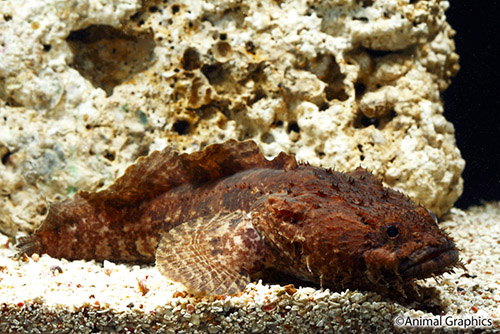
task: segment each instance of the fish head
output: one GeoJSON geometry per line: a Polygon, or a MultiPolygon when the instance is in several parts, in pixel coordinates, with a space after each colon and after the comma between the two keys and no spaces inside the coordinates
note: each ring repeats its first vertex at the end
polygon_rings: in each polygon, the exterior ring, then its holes
{"type": "Polygon", "coordinates": [[[370,282],[374,284],[389,286],[395,282],[399,288],[399,283],[409,283],[415,280],[438,276],[450,270],[459,264],[458,250],[452,238],[442,229],[438,226],[436,217],[432,212],[410,201],[405,207],[395,208],[390,206],[386,208],[387,214],[385,218],[372,221],[374,231],[367,235],[370,246],[363,254],[365,273],[370,282]]]}
{"type": "Polygon", "coordinates": [[[253,224],[282,260],[280,269],[304,280],[316,282],[331,288],[358,288],[379,291],[397,284],[398,290],[401,284],[444,273],[458,264],[458,252],[451,237],[437,225],[437,219],[432,212],[417,204],[400,192],[384,187],[380,180],[362,168],[346,174],[306,166],[311,169],[300,178],[296,178],[278,192],[266,196],[261,214],[256,214],[253,224]]]}

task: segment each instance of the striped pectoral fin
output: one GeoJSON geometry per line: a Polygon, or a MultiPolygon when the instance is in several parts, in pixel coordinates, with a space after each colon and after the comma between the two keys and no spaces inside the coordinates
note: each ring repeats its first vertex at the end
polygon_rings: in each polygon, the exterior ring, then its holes
{"type": "Polygon", "coordinates": [[[192,293],[196,295],[232,295],[242,291],[250,280],[250,274],[260,270],[269,259],[264,243],[252,225],[250,216],[246,213],[241,211],[232,212],[198,218],[182,224],[170,230],[163,235],[156,253],[156,264],[160,272],[169,279],[183,284],[192,293]]]}

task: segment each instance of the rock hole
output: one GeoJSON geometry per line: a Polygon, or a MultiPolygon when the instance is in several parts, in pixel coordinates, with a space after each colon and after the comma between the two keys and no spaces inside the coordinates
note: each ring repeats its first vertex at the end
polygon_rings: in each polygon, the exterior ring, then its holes
{"type": "Polygon", "coordinates": [[[122,31],[110,26],[102,25],[93,25],[87,28],[71,32],[66,40],[74,56],[71,66],[96,87],[101,88],[110,96],[116,86],[130,79],[136,74],[145,70],[152,64],[155,44],[152,33],[144,33],[135,35],[127,34],[122,31]]]}
{"type": "Polygon", "coordinates": [[[216,63],[211,65],[207,64],[203,65],[201,69],[202,72],[208,80],[212,85],[216,85],[220,84],[224,82],[226,77],[228,74],[228,70],[224,70],[224,66],[220,63],[216,63]]]}
{"type": "Polygon", "coordinates": [[[45,44],[43,45],[43,49],[45,52],[49,52],[51,49],[51,45],[49,44],[45,44]]]}
{"type": "Polygon", "coordinates": [[[335,87],[328,85],[325,89],[325,96],[328,101],[331,101],[335,99],[340,101],[344,101],[348,99],[348,96],[345,91],[344,88],[340,88],[336,89],[335,87]]]}
{"type": "Polygon", "coordinates": [[[104,156],[107,160],[112,161],[116,160],[115,159],[115,155],[114,153],[109,151],[105,151],[104,156]]]}
{"type": "Polygon", "coordinates": [[[248,106],[252,106],[254,104],[258,101],[262,99],[267,97],[267,95],[265,91],[263,89],[259,88],[257,89],[256,89],[253,95],[254,96],[251,96],[247,102],[248,106]]]}
{"type": "Polygon", "coordinates": [[[364,23],[368,23],[369,21],[367,17],[353,17],[353,21],[354,20],[360,21],[364,23]]]}
{"type": "Polygon", "coordinates": [[[266,75],[264,70],[266,66],[266,62],[260,62],[258,63],[252,63],[248,65],[248,71],[249,75],[247,79],[249,79],[255,82],[255,83],[262,82],[266,80],[266,75]]]}
{"type": "Polygon", "coordinates": [[[12,154],[12,153],[7,147],[3,146],[0,148],[1,161],[3,165],[6,165],[9,159],[9,158],[12,154]]]}
{"type": "Polygon", "coordinates": [[[253,42],[251,41],[249,41],[245,43],[245,47],[246,51],[252,54],[255,54],[255,46],[253,42]]]}
{"type": "Polygon", "coordinates": [[[376,127],[377,129],[379,126],[379,122],[378,118],[370,118],[362,114],[359,119],[357,123],[358,125],[354,127],[360,128],[364,128],[372,125],[376,127]]]}
{"type": "Polygon", "coordinates": [[[356,2],[362,7],[369,7],[373,5],[375,1],[376,0],[357,0],[356,2]]]}
{"type": "Polygon", "coordinates": [[[139,11],[135,13],[131,16],[130,15],[130,20],[135,21],[137,21],[143,14],[143,12],[141,11],[139,11]]]}
{"type": "Polygon", "coordinates": [[[366,87],[364,83],[358,82],[354,84],[354,86],[356,98],[358,99],[362,96],[363,96],[366,91],[366,87]]]}
{"type": "Polygon", "coordinates": [[[179,5],[175,4],[171,7],[172,13],[173,15],[174,13],[174,15],[180,11],[180,9],[179,5]]]}
{"type": "Polygon", "coordinates": [[[319,106],[319,110],[321,111],[325,111],[326,110],[330,107],[328,103],[326,102],[325,102],[319,106]]]}
{"type": "Polygon", "coordinates": [[[230,57],[232,54],[232,49],[229,43],[219,41],[215,46],[215,50],[218,56],[223,57],[223,58],[230,57]]]}
{"type": "Polygon", "coordinates": [[[358,150],[362,153],[360,156],[360,161],[364,161],[365,157],[363,153],[363,148],[361,144],[358,144],[357,146],[358,150]]]}
{"type": "Polygon", "coordinates": [[[299,127],[297,122],[293,121],[295,122],[290,122],[287,129],[288,133],[293,132],[291,131],[298,133],[300,133],[300,127],[299,127]]]}
{"type": "Polygon", "coordinates": [[[180,135],[185,135],[189,133],[190,129],[190,123],[186,120],[176,120],[176,121],[173,125],[173,127],[174,131],[178,133],[180,135]]]}
{"type": "Polygon", "coordinates": [[[390,50],[378,50],[367,48],[363,49],[367,52],[370,57],[375,58],[379,58],[387,56],[388,55],[401,53],[399,52],[398,52],[390,50]]]}
{"type": "Polygon", "coordinates": [[[273,135],[269,133],[265,132],[267,133],[262,134],[261,139],[261,141],[267,144],[271,144],[271,143],[275,142],[275,139],[273,135]]]}
{"type": "Polygon", "coordinates": [[[365,128],[372,125],[378,129],[382,129],[393,119],[397,116],[397,113],[392,109],[386,114],[380,117],[376,117],[372,118],[368,117],[359,111],[353,123],[355,128],[365,128]]]}
{"type": "Polygon", "coordinates": [[[335,100],[346,101],[348,98],[344,85],[345,74],[340,71],[340,68],[333,55],[320,54],[307,65],[307,69],[318,76],[318,78],[327,84],[325,88],[325,98],[329,101],[335,100]]]}
{"type": "Polygon", "coordinates": [[[195,48],[189,47],[184,52],[183,56],[181,60],[181,65],[183,69],[190,71],[199,68],[201,65],[200,55],[196,49],[195,48]]]}

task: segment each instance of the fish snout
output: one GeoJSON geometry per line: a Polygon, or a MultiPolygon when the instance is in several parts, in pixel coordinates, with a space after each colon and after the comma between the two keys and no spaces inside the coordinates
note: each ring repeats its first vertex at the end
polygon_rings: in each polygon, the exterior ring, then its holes
{"type": "Polygon", "coordinates": [[[417,279],[427,278],[433,275],[440,275],[453,267],[459,261],[459,256],[454,242],[446,238],[440,238],[441,243],[437,246],[425,246],[415,251],[402,261],[398,267],[399,275],[405,278],[419,278],[417,279]]]}

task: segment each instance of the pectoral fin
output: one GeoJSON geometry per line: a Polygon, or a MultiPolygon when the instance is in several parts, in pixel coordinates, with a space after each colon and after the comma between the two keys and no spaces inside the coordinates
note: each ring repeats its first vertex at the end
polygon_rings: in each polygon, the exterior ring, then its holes
{"type": "Polygon", "coordinates": [[[250,280],[250,275],[261,270],[267,261],[271,261],[270,254],[264,242],[253,227],[250,215],[241,211],[232,212],[198,218],[184,223],[165,233],[159,244],[156,255],[156,264],[160,272],[169,279],[184,284],[193,294],[202,295],[231,295],[242,291],[250,280]]]}

